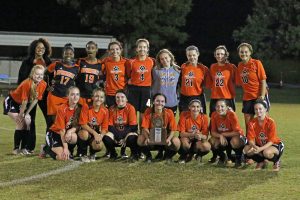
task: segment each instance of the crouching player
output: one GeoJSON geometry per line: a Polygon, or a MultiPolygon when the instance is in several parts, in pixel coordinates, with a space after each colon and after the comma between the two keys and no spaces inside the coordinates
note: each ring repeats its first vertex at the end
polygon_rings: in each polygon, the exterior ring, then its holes
{"type": "Polygon", "coordinates": [[[208,120],[207,116],[201,113],[202,108],[200,100],[194,98],[189,104],[189,112],[182,112],[179,119],[178,128],[180,134],[181,148],[181,155],[179,159],[179,163],[184,163],[190,160],[187,157],[188,154],[191,159],[196,152],[197,158],[201,163],[203,156],[209,153],[211,146],[209,142],[207,141],[208,137],[208,120]]]}
{"type": "Polygon", "coordinates": [[[103,146],[102,137],[107,133],[108,129],[108,109],[104,106],[105,100],[105,94],[103,89],[98,88],[93,90],[92,97],[93,105],[89,108],[86,103],[83,107],[80,115],[79,124],[81,125],[81,129],[78,134],[79,138],[78,139],[78,143],[81,155],[81,161],[86,162],[95,161],[96,157],[96,153],[102,150],[103,146]],[[87,157],[88,146],[90,146],[90,157],[87,157]]]}
{"type": "Polygon", "coordinates": [[[166,96],[160,93],[158,93],[153,96],[153,104],[152,108],[147,108],[143,117],[142,124],[142,134],[138,138],[138,145],[142,147],[142,151],[146,156],[146,162],[150,163],[152,160],[152,155],[150,150],[155,150],[155,148],[160,146],[154,146],[149,144],[150,140],[149,141],[150,135],[150,130],[154,128],[158,117],[160,118],[162,123],[161,124],[166,131],[167,132],[166,145],[160,147],[158,150],[165,150],[165,154],[163,156],[163,151],[159,151],[159,154],[157,154],[156,159],[160,160],[165,158],[167,161],[171,161],[172,157],[177,153],[180,147],[180,140],[173,135],[177,129],[174,115],[172,110],[165,108],[166,96]]]}
{"type": "Polygon", "coordinates": [[[225,99],[221,99],[216,102],[216,111],[212,113],[211,120],[211,135],[210,142],[212,147],[220,157],[218,164],[221,165],[226,165],[227,161],[227,157],[224,151],[227,148],[232,148],[235,152],[236,157],[235,160],[235,167],[242,167],[242,151],[246,142],[246,139],[240,126],[238,120],[237,116],[234,111],[230,109],[225,99]]]}
{"type": "Polygon", "coordinates": [[[248,136],[247,134],[248,144],[244,147],[244,152],[246,156],[252,159],[257,162],[255,170],[260,170],[266,167],[267,161],[266,163],[265,159],[269,160],[273,162],[273,171],[280,171],[280,158],[282,154],[284,149],[284,145],[280,138],[278,138],[276,130],[276,125],[273,119],[267,116],[267,112],[268,106],[267,102],[262,100],[258,100],[255,102],[254,109],[257,117],[251,120],[248,125],[248,136]]]}
{"type": "Polygon", "coordinates": [[[109,110],[109,115],[108,130],[109,132],[103,137],[103,141],[107,150],[110,155],[111,160],[117,160],[117,154],[115,148],[116,146],[125,147],[129,147],[131,151],[131,157],[132,161],[137,161],[139,153],[137,143],[137,120],[135,108],[127,102],[127,96],[123,90],[118,90],[115,97],[116,101],[115,105],[111,106],[109,110]]]}
{"type": "MultiPolygon", "coordinates": [[[[60,105],[58,108],[57,114],[54,123],[50,128],[46,135],[46,145],[47,146],[43,147],[44,153],[49,154],[53,159],[62,160],[67,160],[72,158],[72,153],[77,141],[77,131],[79,130],[78,121],[79,116],[81,111],[81,106],[78,102],[80,97],[80,93],[78,88],[72,85],[67,91],[68,103],[60,105]]],[[[43,157],[43,153],[41,151],[40,157],[43,157]]]]}

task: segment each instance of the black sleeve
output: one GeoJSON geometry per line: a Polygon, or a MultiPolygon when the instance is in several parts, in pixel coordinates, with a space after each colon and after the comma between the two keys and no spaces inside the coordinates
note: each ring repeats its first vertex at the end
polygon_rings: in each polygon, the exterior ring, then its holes
{"type": "Polygon", "coordinates": [[[30,59],[27,59],[23,61],[19,70],[18,76],[18,80],[17,83],[19,84],[23,81],[28,78],[31,70],[33,66],[32,65],[31,63],[30,65],[30,59]]]}

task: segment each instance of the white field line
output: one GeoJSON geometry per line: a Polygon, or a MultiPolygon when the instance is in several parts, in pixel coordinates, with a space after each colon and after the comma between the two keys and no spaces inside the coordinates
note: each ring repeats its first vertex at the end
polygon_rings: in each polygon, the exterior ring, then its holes
{"type": "Polygon", "coordinates": [[[49,176],[54,175],[60,174],[64,172],[72,170],[78,167],[82,164],[82,162],[76,161],[72,161],[70,165],[64,166],[64,167],[49,171],[44,173],[31,176],[19,179],[12,180],[7,182],[0,182],[0,189],[1,187],[5,187],[12,186],[22,184],[28,182],[37,180],[42,179],[49,176]]]}

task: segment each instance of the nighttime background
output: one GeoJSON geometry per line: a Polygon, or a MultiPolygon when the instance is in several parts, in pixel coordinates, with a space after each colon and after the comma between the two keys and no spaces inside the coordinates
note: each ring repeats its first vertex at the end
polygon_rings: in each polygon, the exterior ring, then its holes
{"type": "MultiPolygon", "coordinates": [[[[235,0],[227,1],[223,0],[219,1],[212,0],[202,1],[194,0],[191,12],[187,15],[187,24],[181,29],[188,33],[189,37],[185,44],[179,45],[169,45],[172,49],[179,64],[185,61],[185,54],[184,50],[186,46],[194,44],[199,47],[201,54],[200,61],[207,65],[215,61],[212,53],[216,45],[225,44],[229,50],[233,52],[233,59],[237,58],[234,56],[237,44],[234,43],[232,36],[233,30],[244,24],[247,16],[252,12],[253,0],[235,0]]],[[[2,10],[0,20],[0,31],[7,31],[32,32],[61,33],[88,34],[96,34],[80,24],[80,18],[77,14],[77,12],[72,9],[58,4],[56,0],[40,1],[42,0],[30,0],[28,1],[4,1],[1,5],[2,10]]],[[[112,31],[111,35],[117,37],[112,31]]],[[[154,57],[156,52],[152,52],[154,57]]]]}

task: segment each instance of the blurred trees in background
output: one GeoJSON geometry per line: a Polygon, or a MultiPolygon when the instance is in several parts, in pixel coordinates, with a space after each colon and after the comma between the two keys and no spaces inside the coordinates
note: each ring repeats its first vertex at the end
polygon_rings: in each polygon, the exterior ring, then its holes
{"type": "Polygon", "coordinates": [[[57,0],[57,2],[63,5],[70,6],[78,12],[81,19],[81,23],[92,30],[96,33],[105,34],[113,34],[119,40],[124,43],[124,47],[125,55],[127,55],[127,51],[130,50],[135,43],[136,39],[144,37],[151,41],[151,45],[157,48],[163,46],[168,42],[181,44],[185,42],[188,36],[188,34],[178,29],[186,24],[186,16],[191,10],[192,0],[57,0]]]}
{"type": "Polygon", "coordinates": [[[247,18],[246,25],[233,32],[234,39],[239,42],[248,42],[252,44],[256,55],[261,58],[272,59],[287,59],[294,58],[299,59],[300,55],[300,0],[255,0],[254,3],[253,14],[247,18]]]}

